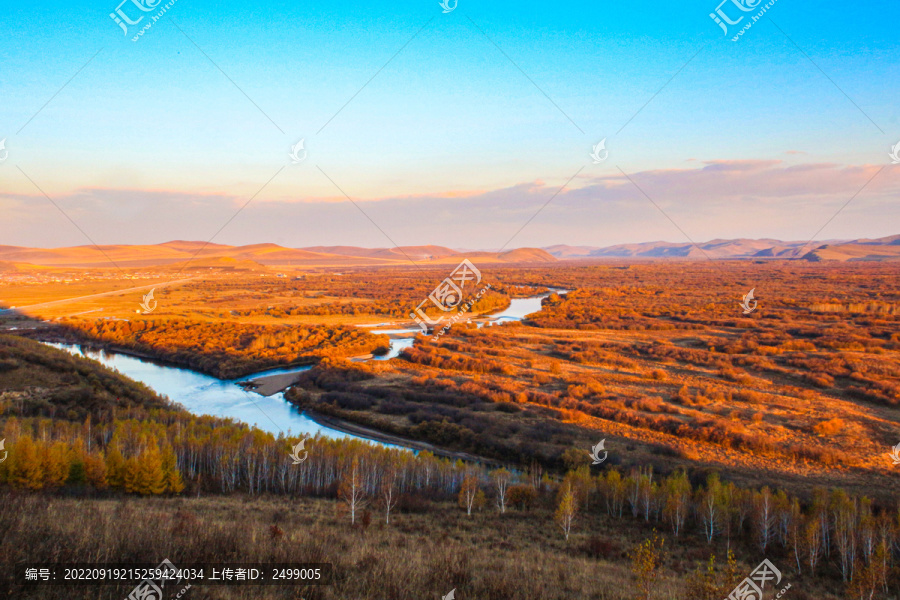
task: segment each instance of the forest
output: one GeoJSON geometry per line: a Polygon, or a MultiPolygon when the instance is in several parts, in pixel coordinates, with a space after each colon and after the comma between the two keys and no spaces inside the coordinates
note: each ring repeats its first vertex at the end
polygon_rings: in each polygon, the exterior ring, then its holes
{"type": "Polygon", "coordinates": [[[129,321],[64,319],[61,323],[68,339],[75,341],[107,344],[111,348],[122,348],[145,356],[178,364],[224,379],[232,379],[275,367],[312,364],[325,357],[346,357],[374,353],[385,353],[388,349],[387,339],[354,327],[315,325],[304,326],[266,325],[203,321],[177,318],[161,320],[142,319],[129,321]]]}

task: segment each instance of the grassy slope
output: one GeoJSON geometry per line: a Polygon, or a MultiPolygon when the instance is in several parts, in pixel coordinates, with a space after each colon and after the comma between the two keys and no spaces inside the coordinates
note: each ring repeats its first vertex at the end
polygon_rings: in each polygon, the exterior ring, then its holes
{"type": "MultiPolygon", "coordinates": [[[[0,551],[8,561],[113,561],[158,562],[165,556],[175,564],[229,560],[248,562],[333,562],[337,580],[328,587],[259,587],[255,588],[195,587],[190,598],[344,600],[365,598],[395,600],[438,599],[455,587],[459,600],[571,600],[628,600],[635,594],[626,552],[651,534],[650,527],[639,524],[618,525],[595,513],[581,519],[567,544],[546,508],[498,515],[493,506],[468,518],[460,508],[445,504],[414,506],[414,512],[397,512],[387,527],[376,510],[368,528],[350,526],[348,516],[332,500],[231,497],[164,499],[125,498],[100,500],[58,499],[49,504],[41,497],[0,495],[0,528],[7,532],[0,540],[0,551]],[[283,533],[271,535],[273,524],[283,533]]],[[[709,547],[701,542],[665,536],[669,555],[654,598],[685,598],[685,582],[690,573],[711,554],[725,555],[724,545],[709,547]]],[[[15,598],[121,600],[130,589],[110,587],[40,588],[38,593],[15,593],[15,598]]],[[[793,600],[835,600],[823,583],[790,575],[793,600]]],[[[739,573],[749,573],[760,558],[748,556],[738,562],[739,573]]],[[[773,558],[787,573],[787,557],[773,558]]]]}

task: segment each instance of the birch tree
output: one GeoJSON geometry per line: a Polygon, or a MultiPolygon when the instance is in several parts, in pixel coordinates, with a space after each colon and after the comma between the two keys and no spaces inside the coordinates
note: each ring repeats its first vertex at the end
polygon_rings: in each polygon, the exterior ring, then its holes
{"type": "Polygon", "coordinates": [[[512,479],[511,473],[506,468],[501,468],[493,471],[491,475],[497,495],[496,500],[497,505],[501,513],[505,513],[507,501],[507,491],[512,479]]]}
{"type": "Polygon", "coordinates": [[[355,518],[357,511],[361,510],[365,503],[365,493],[363,485],[358,456],[354,456],[350,468],[341,482],[339,488],[339,497],[347,504],[351,517],[351,524],[355,524],[355,518]]]}
{"type": "Polygon", "coordinates": [[[578,502],[571,483],[567,483],[561,495],[560,500],[555,515],[555,519],[558,525],[562,528],[566,541],[568,541],[572,527],[578,508],[578,502]]]}

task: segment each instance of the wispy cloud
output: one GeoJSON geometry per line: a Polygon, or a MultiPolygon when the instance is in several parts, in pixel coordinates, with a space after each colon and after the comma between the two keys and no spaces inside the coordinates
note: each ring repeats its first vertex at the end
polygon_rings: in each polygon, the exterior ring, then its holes
{"type": "MultiPolygon", "coordinates": [[[[778,237],[797,240],[811,234],[810,227],[827,219],[881,167],[876,165],[843,165],[827,163],[788,164],[777,160],[710,160],[697,167],[642,171],[629,176],[696,240],[723,237],[778,237]]],[[[366,212],[401,245],[433,243],[457,247],[498,247],[559,189],[561,182],[549,178],[490,190],[449,190],[441,193],[387,197],[354,197],[354,202],[366,202],[366,212]]],[[[100,243],[155,243],[176,239],[206,240],[247,198],[226,193],[197,194],[178,191],[90,188],[55,197],[60,206],[100,243]]],[[[681,241],[678,234],[620,173],[580,178],[575,186],[560,193],[516,239],[516,245],[548,245],[556,243],[607,244],[664,239],[681,241]]],[[[216,238],[218,242],[236,244],[270,242],[296,247],[325,244],[384,245],[383,235],[372,227],[347,200],[330,197],[267,197],[253,203],[216,238]]],[[[879,236],[894,233],[889,224],[900,222],[900,174],[887,169],[823,234],[833,237],[879,236]]],[[[82,243],[81,235],[46,212],[38,197],[22,194],[0,194],[0,210],[11,217],[0,222],[0,237],[6,245],[57,246],[82,243]]]]}

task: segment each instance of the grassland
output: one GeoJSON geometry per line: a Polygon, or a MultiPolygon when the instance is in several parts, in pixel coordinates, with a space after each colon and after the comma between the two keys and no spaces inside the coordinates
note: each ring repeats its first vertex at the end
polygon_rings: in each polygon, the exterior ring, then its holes
{"type": "MultiPolygon", "coordinates": [[[[566,542],[552,520],[552,510],[542,507],[500,515],[491,508],[470,515],[453,505],[423,501],[400,509],[391,525],[385,525],[374,507],[367,525],[351,526],[340,505],[331,500],[237,496],[170,499],[113,498],[107,499],[55,498],[51,504],[38,497],[4,494],[0,496],[0,523],[7,534],[0,538],[0,548],[9,562],[159,562],[164,556],[175,564],[230,561],[273,563],[332,562],[336,576],[334,585],[317,587],[196,587],[191,598],[276,600],[324,600],[374,598],[396,600],[438,599],[455,587],[458,599],[503,600],[569,600],[630,600],[637,597],[627,553],[654,532],[648,525],[623,526],[600,515],[591,515],[578,521],[578,531],[566,542]]],[[[654,598],[697,600],[687,595],[689,577],[712,555],[725,556],[726,546],[676,540],[665,534],[664,574],[654,587],[654,598]]],[[[15,598],[121,600],[130,590],[129,586],[112,587],[43,587],[31,593],[13,588],[15,598]]],[[[790,575],[791,596],[797,600],[830,600],[838,598],[824,581],[790,575]]],[[[739,556],[738,571],[746,575],[756,566],[755,557],[739,556]]]]}
{"type": "MultiPolygon", "coordinates": [[[[891,522],[900,485],[889,455],[900,420],[900,293],[892,287],[898,268],[889,264],[819,264],[788,262],[648,262],[506,267],[483,273],[497,291],[491,302],[500,307],[511,296],[557,286],[573,290],[566,296],[550,295],[541,311],[522,323],[483,328],[456,327],[436,341],[422,340],[395,360],[362,364],[327,356],[287,394],[296,403],[332,417],[551,476],[548,489],[557,489],[572,459],[605,438],[609,467],[636,474],[649,467],[666,487],[683,468],[696,486],[712,471],[745,488],[777,487],[797,497],[809,519],[815,517],[815,488],[841,488],[875,500],[881,522],[891,522]],[[746,316],[737,303],[754,287],[759,307],[746,316]]],[[[139,499],[114,490],[72,499],[70,486],[49,493],[54,500],[45,510],[37,506],[43,496],[10,492],[2,502],[13,540],[1,549],[13,555],[33,546],[44,553],[64,539],[73,556],[156,561],[164,554],[174,561],[299,559],[328,556],[348,577],[335,587],[308,590],[196,591],[200,598],[438,598],[457,586],[460,598],[591,598],[616,600],[636,597],[627,554],[666,520],[612,519],[599,506],[581,511],[568,544],[552,519],[558,498],[547,490],[533,506],[501,513],[490,506],[468,518],[447,496],[430,503],[417,494],[405,499],[392,526],[381,526],[374,502],[370,526],[349,526],[332,489],[324,497],[222,494],[188,474],[186,497],[139,499]],[[114,536],[115,526],[138,513],[148,516],[128,543],[114,536]],[[192,532],[185,538],[171,520],[192,532]],[[25,514],[34,514],[37,525],[26,524],[25,514]]],[[[397,268],[279,278],[216,272],[157,293],[160,311],[143,317],[170,328],[187,319],[201,327],[301,328],[311,318],[327,329],[348,321],[400,323],[437,281],[397,268]]],[[[84,372],[74,385],[62,372],[87,368],[62,362],[42,389],[40,369],[19,359],[3,376],[32,417],[84,419],[83,402],[101,419],[111,395],[84,372]],[[52,387],[81,389],[54,396],[52,387]]],[[[709,546],[696,534],[666,540],[669,549],[653,599],[701,598],[689,589],[690,574],[713,553],[723,562],[722,537],[709,546]]],[[[790,575],[792,598],[846,597],[834,552],[818,571],[820,581],[793,571],[786,545],[770,551],[790,575]]],[[[98,330],[133,312],[141,294],[90,299],[103,311],[75,316],[80,332],[98,330]]],[[[742,574],[764,557],[747,529],[747,540],[734,545],[742,574]]],[[[54,298],[47,290],[34,294],[23,286],[6,293],[17,304],[54,298]]],[[[61,326],[6,316],[5,325],[61,332],[61,326]]],[[[35,316],[53,318],[88,307],[77,303],[38,309],[35,316]]],[[[180,447],[178,417],[165,417],[171,442],[180,447]]],[[[161,343],[161,357],[176,350],[161,343]]]]}

